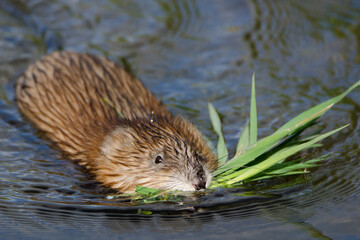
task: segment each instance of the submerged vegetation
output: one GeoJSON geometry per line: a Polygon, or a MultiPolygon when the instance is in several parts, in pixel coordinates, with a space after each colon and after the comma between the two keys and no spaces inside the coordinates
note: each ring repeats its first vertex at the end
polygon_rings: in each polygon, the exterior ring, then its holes
{"type": "MultiPolygon", "coordinates": [[[[213,180],[210,189],[221,187],[232,187],[241,185],[245,182],[262,180],[275,177],[281,177],[291,175],[308,173],[310,168],[318,166],[320,161],[324,160],[326,156],[315,157],[310,159],[294,158],[300,151],[321,146],[320,141],[334,134],[348,126],[349,125],[345,125],[329,132],[320,134],[319,131],[314,131],[308,135],[303,132],[316,124],[316,120],[327,112],[335,104],[341,100],[356,87],[360,85],[360,81],[357,82],[344,92],[339,95],[313,107],[300,114],[286,123],[271,135],[258,140],[257,123],[257,116],[255,90],[255,80],[253,75],[252,83],[250,111],[250,121],[244,126],[238,142],[235,155],[230,159],[228,159],[229,152],[226,146],[219,115],[213,105],[209,103],[209,112],[212,125],[218,137],[217,153],[218,157],[219,165],[218,169],[214,172],[213,180]],[[294,157],[289,161],[289,157],[294,157]]],[[[159,201],[174,201],[181,200],[178,192],[165,191],[139,186],[136,191],[139,195],[133,199],[147,203],[159,201]]]]}

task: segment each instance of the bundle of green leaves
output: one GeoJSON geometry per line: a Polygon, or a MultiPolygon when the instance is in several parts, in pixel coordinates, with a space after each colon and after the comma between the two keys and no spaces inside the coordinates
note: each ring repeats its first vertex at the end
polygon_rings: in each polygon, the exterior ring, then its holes
{"type": "Polygon", "coordinates": [[[209,103],[209,108],[210,116],[213,127],[219,138],[217,149],[219,161],[219,167],[214,174],[214,179],[210,188],[223,187],[242,184],[245,181],[252,181],[297,174],[307,173],[309,168],[318,166],[319,161],[323,160],[327,156],[323,156],[307,160],[297,159],[285,161],[290,157],[305,149],[321,146],[318,142],[343,129],[349,125],[346,125],[329,132],[321,134],[316,131],[310,134],[303,136],[303,131],[315,125],[315,121],[324,114],[334,105],[360,84],[360,80],[343,93],[335,97],[315,106],[300,114],[285,124],[272,134],[257,141],[257,117],[255,91],[255,81],[253,75],[252,84],[250,115],[250,120],[243,129],[238,142],[235,156],[228,161],[228,152],[221,129],[221,124],[219,116],[213,106],[209,103]]]}

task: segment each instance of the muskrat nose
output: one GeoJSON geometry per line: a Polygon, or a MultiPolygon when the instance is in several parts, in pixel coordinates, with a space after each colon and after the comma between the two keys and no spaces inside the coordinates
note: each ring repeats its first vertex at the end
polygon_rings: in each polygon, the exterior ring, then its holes
{"type": "Polygon", "coordinates": [[[194,185],[195,190],[199,190],[207,188],[206,187],[206,179],[205,172],[201,169],[197,174],[197,183],[195,184],[194,185]]]}

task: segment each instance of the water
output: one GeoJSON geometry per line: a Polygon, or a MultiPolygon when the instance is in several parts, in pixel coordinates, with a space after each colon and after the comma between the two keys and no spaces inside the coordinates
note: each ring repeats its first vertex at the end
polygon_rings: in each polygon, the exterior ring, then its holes
{"type": "Polygon", "coordinates": [[[60,49],[104,55],[124,66],[138,77],[177,114],[183,115],[199,126],[202,132],[215,143],[216,139],[211,127],[207,113],[207,104],[210,100],[224,116],[224,130],[228,145],[233,153],[240,128],[247,120],[249,108],[250,82],[252,73],[256,71],[260,135],[265,136],[298,113],[339,93],[360,78],[360,3],[356,1],[254,1],[161,1],[109,0],[105,1],[61,0],[1,0],[0,5],[0,230],[0,239],[63,239],[67,238],[148,239],[269,239],[287,239],[294,236],[298,239],[360,239],[360,180],[359,88],[321,119],[319,126],[329,130],[348,123],[352,124],[347,129],[323,142],[324,146],[308,153],[309,156],[330,153],[329,159],[320,167],[308,175],[276,180],[263,184],[251,184],[243,189],[219,189],[206,195],[185,199],[182,204],[171,203],[137,204],[121,199],[107,199],[108,191],[95,182],[83,169],[68,161],[35,131],[19,114],[14,100],[13,85],[19,75],[27,66],[47,53],[60,49]],[[152,215],[137,214],[138,209],[152,210],[152,215]]]}

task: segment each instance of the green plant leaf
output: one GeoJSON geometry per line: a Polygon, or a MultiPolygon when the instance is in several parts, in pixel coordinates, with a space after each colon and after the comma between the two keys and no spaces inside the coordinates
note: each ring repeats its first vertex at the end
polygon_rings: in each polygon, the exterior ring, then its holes
{"type": "Polygon", "coordinates": [[[250,144],[249,133],[249,122],[247,122],[244,127],[238,142],[236,150],[236,155],[240,155],[241,154],[245,151],[246,151],[250,144]]]}
{"type": "Polygon", "coordinates": [[[285,124],[274,133],[279,132],[280,132],[295,125],[295,126],[299,126],[305,124],[303,123],[309,122],[308,119],[314,119],[319,117],[326,113],[332,106],[341,100],[349,93],[355,88],[360,85],[360,81],[358,81],[354,84],[344,92],[341,94],[324,102],[317,105],[300,114],[285,124]]]}
{"type": "Polygon", "coordinates": [[[137,214],[150,215],[153,213],[150,211],[139,209],[138,208],[137,214]]]}
{"type": "Polygon", "coordinates": [[[315,164],[321,161],[324,161],[327,155],[321,157],[305,161],[306,162],[301,162],[302,159],[298,159],[289,161],[283,162],[278,163],[271,167],[266,170],[266,173],[269,174],[278,174],[281,172],[285,172],[292,171],[297,169],[306,168],[308,164],[309,165],[317,165],[315,164]]]}
{"type": "Polygon", "coordinates": [[[227,161],[228,157],[228,150],[225,143],[225,140],[222,133],[221,123],[220,118],[216,110],[210,102],[208,105],[210,118],[214,131],[217,133],[218,137],[218,144],[217,148],[218,156],[218,160],[220,164],[220,166],[224,164],[227,161]]]}
{"type": "Polygon", "coordinates": [[[250,181],[256,181],[268,179],[270,178],[281,177],[293,175],[297,175],[307,173],[308,173],[310,172],[306,170],[303,170],[299,171],[294,171],[288,172],[278,175],[271,175],[271,174],[260,176],[257,178],[251,178],[250,181]]]}
{"type": "Polygon", "coordinates": [[[255,74],[254,72],[252,79],[251,99],[250,114],[250,124],[249,139],[250,137],[249,144],[250,146],[254,145],[257,141],[257,112],[256,103],[255,84],[255,74]]]}
{"type": "Polygon", "coordinates": [[[318,166],[317,164],[312,164],[308,163],[304,162],[306,163],[300,163],[296,164],[283,168],[270,172],[268,172],[265,174],[272,175],[280,175],[297,170],[302,169],[310,168],[318,166]]]}
{"type": "Polygon", "coordinates": [[[137,186],[135,192],[136,192],[143,195],[151,196],[156,195],[164,191],[162,190],[161,190],[145,187],[141,186],[137,186]]]}

